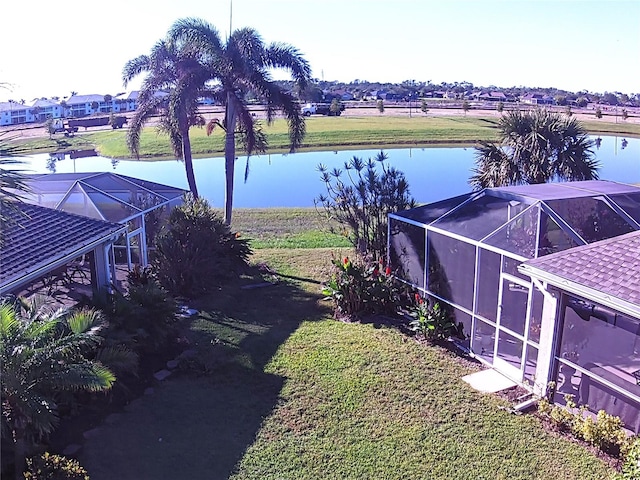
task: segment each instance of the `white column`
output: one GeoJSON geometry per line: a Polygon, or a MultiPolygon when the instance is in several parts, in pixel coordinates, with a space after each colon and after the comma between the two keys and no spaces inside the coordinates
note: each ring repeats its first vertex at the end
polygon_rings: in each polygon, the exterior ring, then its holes
{"type": "Polygon", "coordinates": [[[538,281],[534,281],[537,288],[540,289],[544,296],[538,357],[537,362],[534,387],[534,393],[541,396],[546,396],[549,382],[553,380],[552,376],[553,372],[554,358],[557,343],[556,332],[556,327],[559,315],[560,294],[557,290],[549,288],[548,284],[543,285],[538,281]]]}
{"type": "Polygon", "coordinates": [[[96,275],[95,282],[96,285],[99,290],[103,290],[108,288],[111,280],[110,275],[108,251],[109,245],[102,244],[93,251],[94,255],[94,274],[96,275]]]}

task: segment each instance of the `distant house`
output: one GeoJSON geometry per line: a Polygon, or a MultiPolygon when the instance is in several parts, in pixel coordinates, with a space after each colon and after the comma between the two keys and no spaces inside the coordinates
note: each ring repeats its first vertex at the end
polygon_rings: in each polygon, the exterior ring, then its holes
{"type": "Polygon", "coordinates": [[[353,94],[343,89],[339,89],[332,92],[331,93],[332,95],[342,101],[350,101],[355,99],[353,98],[355,98],[353,94]]]}
{"type": "Polygon", "coordinates": [[[101,107],[105,109],[104,95],[91,94],[89,95],[72,95],[66,102],[67,106],[66,111],[67,116],[76,117],[81,117],[98,113],[101,111],[101,107]]]}
{"type": "Polygon", "coordinates": [[[547,95],[542,94],[538,93],[527,93],[520,97],[520,100],[522,103],[536,105],[549,105],[553,104],[553,98],[547,95]]]}
{"type": "Polygon", "coordinates": [[[503,92],[497,91],[485,91],[483,92],[476,92],[472,94],[472,98],[476,99],[480,101],[498,102],[502,101],[503,102],[507,100],[506,96],[503,92]]]}
{"type": "Polygon", "coordinates": [[[34,122],[35,118],[31,108],[19,103],[10,101],[12,102],[0,102],[0,125],[13,125],[34,122]]]}
{"type": "Polygon", "coordinates": [[[48,118],[62,118],[64,115],[64,109],[58,101],[42,98],[35,101],[31,108],[33,113],[36,120],[44,120],[48,118]]]}
{"type": "MultiPolygon", "coordinates": [[[[126,111],[135,111],[138,106],[138,100],[140,92],[138,91],[131,91],[126,97],[122,97],[121,100],[124,100],[126,104],[126,111]]],[[[158,98],[164,98],[168,96],[168,93],[162,91],[158,91],[153,95],[158,98]]]]}

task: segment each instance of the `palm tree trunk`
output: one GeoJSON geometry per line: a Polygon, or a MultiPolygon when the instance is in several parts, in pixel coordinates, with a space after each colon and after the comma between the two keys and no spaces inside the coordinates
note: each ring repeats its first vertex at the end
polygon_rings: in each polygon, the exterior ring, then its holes
{"type": "Polygon", "coordinates": [[[225,197],[225,207],[224,211],[226,224],[231,226],[233,200],[234,186],[235,149],[236,110],[230,95],[228,93],[227,102],[227,115],[225,143],[225,176],[226,180],[225,197]]]}
{"type": "Polygon", "coordinates": [[[185,165],[186,174],[188,182],[189,188],[195,199],[199,197],[197,189],[193,167],[192,155],[189,134],[189,129],[188,125],[182,128],[182,141],[183,157],[185,165]]]}
{"type": "Polygon", "coordinates": [[[24,480],[24,472],[26,468],[26,454],[27,450],[26,435],[25,429],[16,427],[14,431],[14,458],[15,480],[24,480]]]}

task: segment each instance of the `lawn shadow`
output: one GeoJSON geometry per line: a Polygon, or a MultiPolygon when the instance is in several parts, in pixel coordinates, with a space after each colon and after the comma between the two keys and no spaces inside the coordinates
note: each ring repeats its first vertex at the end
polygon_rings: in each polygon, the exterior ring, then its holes
{"type": "MultiPolygon", "coordinates": [[[[186,478],[224,479],[230,476],[248,448],[253,444],[265,418],[269,416],[278,403],[286,378],[265,372],[265,368],[279,348],[303,321],[316,321],[326,316],[327,312],[318,302],[320,295],[303,289],[300,282],[282,282],[261,288],[243,289],[241,284],[230,285],[189,304],[201,313],[191,319],[182,334],[193,354],[173,375],[156,387],[154,394],[141,397],[131,403],[117,419],[102,426],[96,435],[87,440],[79,458],[93,479],[186,478]]],[[[246,285],[258,280],[257,275],[243,280],[246,285]]]]}

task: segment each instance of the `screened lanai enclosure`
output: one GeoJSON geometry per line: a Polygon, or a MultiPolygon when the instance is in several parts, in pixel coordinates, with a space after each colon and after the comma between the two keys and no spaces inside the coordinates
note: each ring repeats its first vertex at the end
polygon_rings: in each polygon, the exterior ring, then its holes
{"type": "Polygon", "coordinates": [[[460,343],[484,363],[493,367],[521,384],[534,384],[540,346],[544,297],[538,283],[517,269],[525,261],[631,232],[640,229],[640,188],[607,181],[584,181],[486,189],[390,215],[389,220],[389,259],[399,278],[418,289],[444,306],[461,326],[465,337],[460,343]]]}
{"type": "Polygon", "coordinates": [[[146,266],[149,260],[149,249],[159,229],[162,220],[174,206],[181,204],[185,190],[139,179],[109,172],[99,173],[67,173],[31,175],[29,181],[32,192],[24,201],[47,207],[96,219],[127,225],[127,233],[113,245],[114,263],[127,265],[130,270],[135,264],[146,266]]]}

